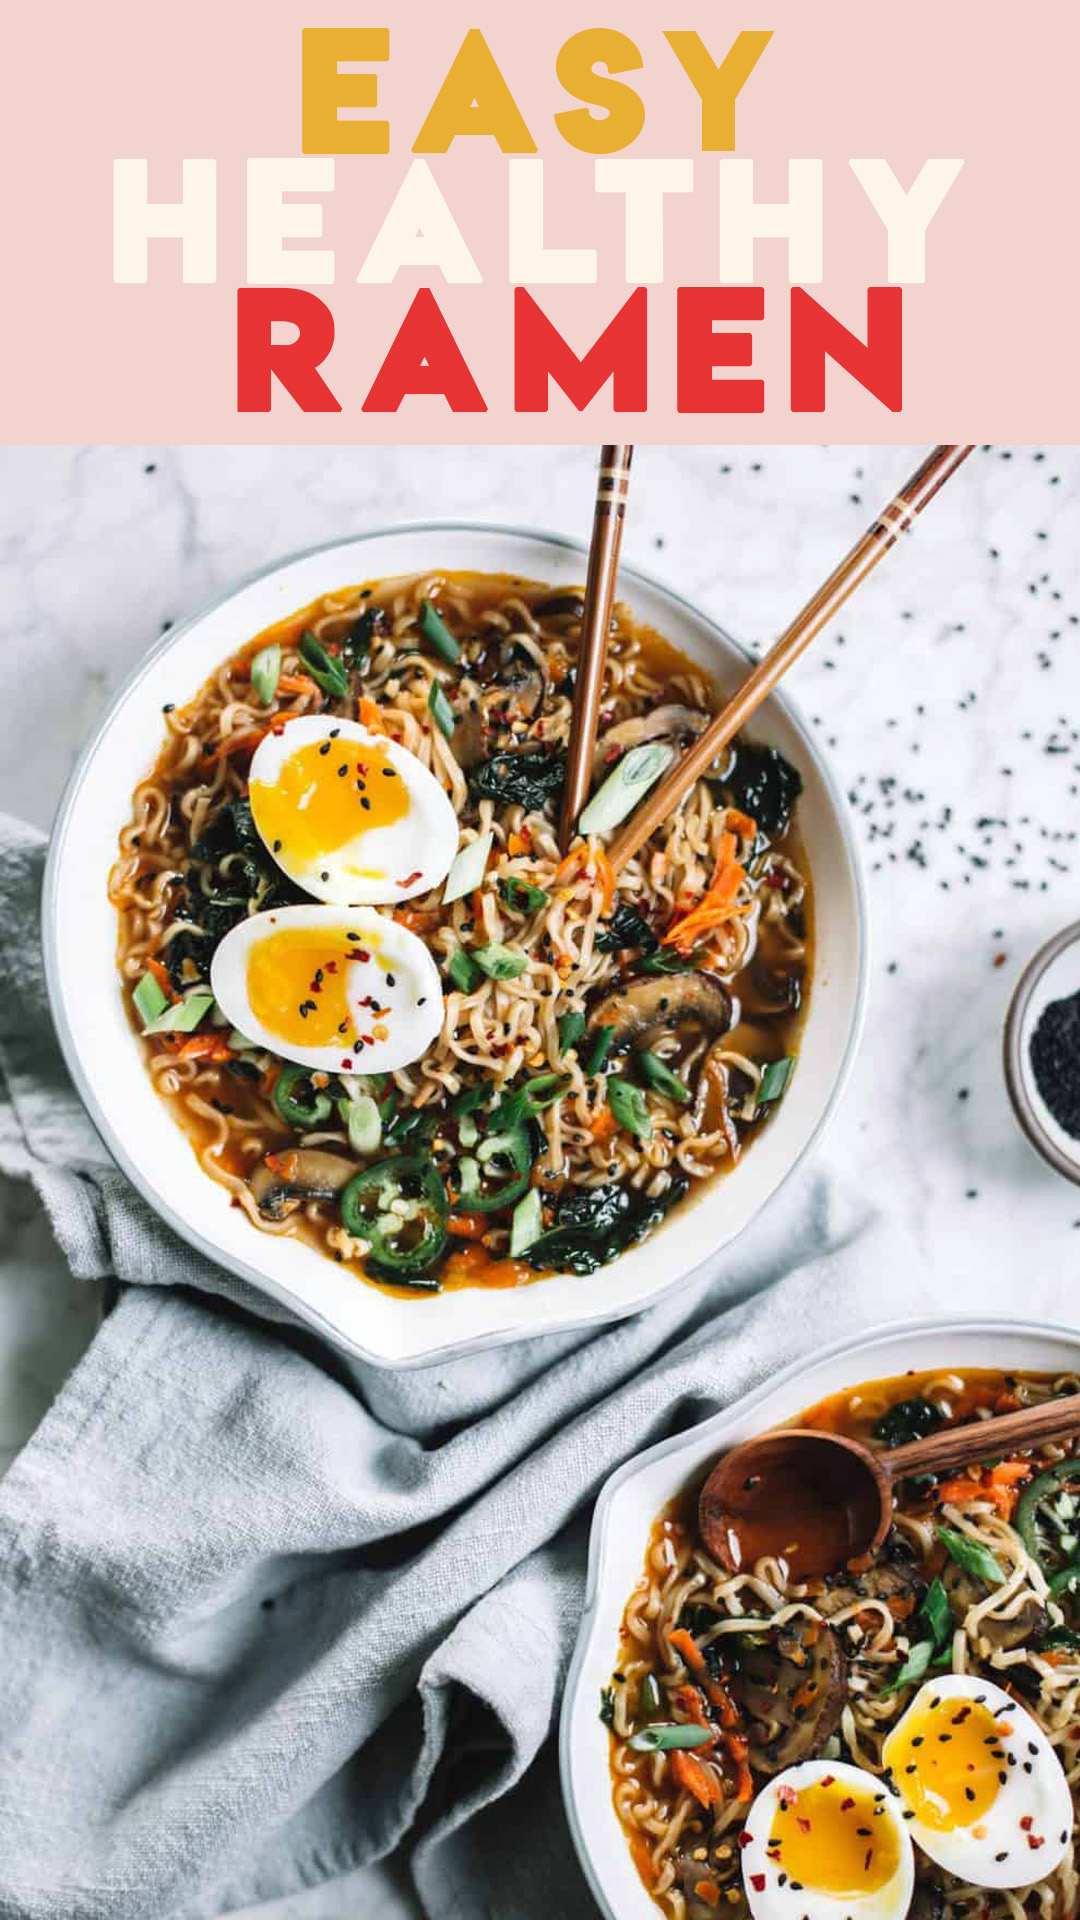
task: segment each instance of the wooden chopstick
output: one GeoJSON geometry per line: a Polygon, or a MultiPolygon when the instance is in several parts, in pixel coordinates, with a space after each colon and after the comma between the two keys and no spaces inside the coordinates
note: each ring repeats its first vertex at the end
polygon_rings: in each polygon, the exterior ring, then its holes
{"type": "Polygon", "coordinates": [[[608,647],[611,613],[633,451],[633,445],[606,445],[601,448],[583,612],[581,645],[577,665],[559,832],[561,848],[566,853],[589,789],[608,647]]]}
{"type": "Polygon", "coordinates": [[[902,535],[912,530],[915,519],[973,450],[971,445],[944,445],[934,448],[742,683],[728,703],[647,797],[606,849],[611,868],[617,873],[681,802],[691,787],[744,724],[792,664],[846,602],[902,535]]]}

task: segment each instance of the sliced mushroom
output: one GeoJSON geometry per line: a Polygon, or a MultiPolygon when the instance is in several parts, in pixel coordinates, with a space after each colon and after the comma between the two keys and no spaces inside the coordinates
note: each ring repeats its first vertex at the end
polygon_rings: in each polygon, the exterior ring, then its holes
{"type": "Polygon", "coordinates": [[[622,721],[607,730],[598,740],[594,755],[593,770],[594,778],[599,776],[607,766],[624,752],[646,742],[663,739],[684,741],[701,734],[711,717],[703,711],[676,704],[657,707],[646,714],[622,721]]]}
{"type": "Polygon", "coordinates": [[[275,1165],[260,1164],[251,1177],[250,1186],[260,1212],[270,1219],[281,1220],[308,1200],[334,1200],[357,1171],[356,1164],[343,1156],[315,1148],[287,1150],[274,1157],[275,1165]]]}
{"type": "Polygon", "coordinates": [[[720,980],[706,971],[689,969],[682,973],[633,976],[624,980],[594,1003],[588,1017],[588,1031],[607,1025],[615,1028],[613,1047],[616,1051],[631,1047],[649,1047],[655,1038],[684,1026],[694,1026],[712,1038],[730,1030],[732,1011],[731,995],[720,980]]]}
{"type": "Polygon", "coordinates": [[[487,757],[490,743],[490,731],[486,713],[475,684],[466,679],[462,683],[462,698],[457,721],[450,740],[451,751],[462,769],[468,771],[487,757]]]}
{"type": "Polygon", "coordinates": [[[579,620],[583,617],[584,603],[582,594],[576,591],[550,595],[534,603],[531,610],[534,617],[538,619],[565,617],[573,616],[579,620]]]}
{"type": "Polygon", "coordinates": [[[539,714],[547,694],[547,678],[543,668],[524,644],[512,636],[500,634],[494,642],[486,645],[471,669],[472,677],[486,689],[487,704],[498,708],[503,719],[531,721],[539,714]]]}
{"type": "Polygon", "coordinates": [[[737,1849],[730,1834],[717,1844],[706,1848],[700,1844],[683,1847],[675,1857],[676,1880],[685,1902],[686,1920],[717,1920],[717,1910],[734,1920],[749,1920],[750,1909],[742,1884],[737,1849]],[[696,1890],[704,1883],[709,1890],[704,1896],[696,1890]],[[705,1858],[695,1858],[697,1853],[705,1853],[705,1858]],[[721,1896],[718,1910],[717,1889],[721,1896]]]}
{"type": "Polygon", "coordinates": [[[846,1691],[847,1662],[837,1633],[826,1624],[799,1615],[781,1629],[768,1634],[760,1646],[745,1645],[733,1686],[751,1723],[748,1747],[751,1768],[771,1775],[819,1754],[840,1723],[846,1691]]]}
{"type": "Polygon", "coordinates": [[[911,1612],[921,1604],[928,1584],[923,1564],[902,1534],[894,1529],[889,1535],[875,1564],[859,1577],[857,1586],[842,1578],[815,1601],[818,1611],[829,1617],[860,1600],[873,1599],[884,1601],[899,1599],[911,1602],[911,1612]]]}
{"type": "MultiPolygon", "coordinates": [[[[1014,1617],[1005,1620],[984,1616],[979,1622],[978,1633],[992,1648],[1004,1650],[1014,1649],[1046,1631],[1050,1617],[1033,1594],[1028,1594],[1014,1617]]],[[[944,1568],[942,1578],[959,1625],[971,1609],[985,1601],[990,1590],[950,1558],[944,1568]]]]}

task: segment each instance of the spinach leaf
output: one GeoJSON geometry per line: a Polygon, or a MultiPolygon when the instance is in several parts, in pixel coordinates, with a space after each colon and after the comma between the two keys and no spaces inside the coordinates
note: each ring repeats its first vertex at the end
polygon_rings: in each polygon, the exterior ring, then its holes
{"type": "Polygon", "coordinates": [[[625,948],[635,948],[646,954],[652,954],[659,946],[659,939],[639,912],[629,905],[620,905],[597,933],[595,944],[596,951],[606,953],[618,951],[625,948]]]}
{"type": "Polygon", "coordinates": [[[737,743],[735,765],[723,784],[732,804],[753,818],[760,833],[773,838],[784,831],[803,787],[802,777],[776,748],[756,746],[741,740],[737,743]]]}
{"type": "Polygon", "coordinates": [[[561,792],[565,780],[566,756],[561,749],[541,745],[497,753],[473,769],[469,777],[469,790],[474,796],[491,798],[497,805],[521,804],[528,812],[538,810],[561,792]]]}
{"type": "Polygon", "coordinates": [[[250,802],[244,798],[238,798],[226,804],[207,825],[191,851],[196,860],[218,860],[230,852],[243,851],[260,857],[263,851],[262,843],[254,824],[250,802]]]}
{"type": "Polygon", "coordinates": [[[542,1269],[564,1269],[578,1275],[588,1275],[618,1256],[660,1222],[672,1205],[685,1194],[690,1182],[682,1175],[675,1177],[663,1195],[653,1200],[616,1182],[601,1187],[565,1194],[557,1206],[555,1224],[534,1242],[523,1257],[530,1265],[542,1269]]]}
{"type": "Polygon", "coordinates": [[[873,1437],[890,1449],[924,1437],[935,1431],[942,1423],[942,1415],[932,1404],[921,1398],[913,1398],[898,1403],[888,1409],[873,1428],[873,1437]]]}

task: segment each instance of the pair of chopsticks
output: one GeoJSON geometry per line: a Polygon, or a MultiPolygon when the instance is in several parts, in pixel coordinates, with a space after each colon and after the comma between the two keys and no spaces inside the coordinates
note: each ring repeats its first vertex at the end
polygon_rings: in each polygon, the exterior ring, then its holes
{"type": "MultiPolygon", "coordinates": [[[[605,850],[611,867],[616,874],[665,820],[792,665],[866,579],[973,450],[972,445],[942,445],[934,448],[799,612],[721,710],[635,811],[605,850]]],[[[560,835],[565,852],[588,791],[592,766],[632,448],[604,447],[602,451],[583,617],[582,641],[574,699],[560,835]],[[612,499],[616,475],[620,484],[616,500],[612,499]]]]}

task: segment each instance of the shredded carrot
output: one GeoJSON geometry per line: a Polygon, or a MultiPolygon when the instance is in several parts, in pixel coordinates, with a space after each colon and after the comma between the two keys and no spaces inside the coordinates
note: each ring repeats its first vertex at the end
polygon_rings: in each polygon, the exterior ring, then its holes
{"type": "Polygon", "coordinates": [[[695,1724],[711,1734],[715,1740],[717,1736],[715,1728],[707,1712],[702,1694],[697,1686],[689,1685],[677,1689],[674,1696],[676,1703],[681,1709],[695,1724]]]}
{"type": "Polygon", "coordinates": [[[601,848],[597,847],[594,852],[594,864],[602,891],[602,903],[604,915],[609,914],[614,897],[616,885],[616,877],[606,854],[601,848]]]}
{"type": "Polygon", "coordinates": [[[1032,1469],[1029,1461],[1022,1459],[1002,1460],[991,1469],[990,1476],[992,1485],[1011,1486],[1030,1477],[1032,1469]]]}
{"type": "Polygon", "coordinates": [[[507,847],[510,854],[514,856],[525,854],[531,851],[531,838],[526,832],[512,831],[508,836],[507,847]]]}
{"type": "Polygon", "coordinates": [[[472,1240],[479,1239],[488,1229],[489,1223],[484,1213],[470,1212],[463,1212],[450,1215],[447,1220],[447,1228],[450,1234],[458,1237],[472,1240]]]}
{"type": "Polygon", "coordinates": [[[209,1032],[204,1034],[195,1034],[181,1043],[178,1049],[178,1057],[184,1059],[201,1059],[209,1063],[221,1063],[232,1059],[235,1055],[222,1034],[209,1032]]]}
{"type": "Polygon", "coordinates": [[[740,838],[746,840],[753,840],[756,836],[757,830],[756,821],[748,815],[736,809],[728,809],[727,820],[730,830],[740,838]]]}
{"type": "Polygon", "coordinates": [[[424,932],[430,929],[432,922],[432,915],[413,908],[399,907],[393,911],[393,918],[395,922],[414,932],[424,932]]]}
{"type": "Polygon", "coordinates": [[[385,734],[387,730],[382,724],[379,706],[367,696],[361,696],[359,700],[359,716],[361,723],[371,731],[376,733],[385,734]]]}
{"type": "Polygon", "coordinates": [[[594,1141],[603,1142],[611,1138],[617,1130],[617,1122],[609,1107],[604,1106],[594,1118],[590,1124],[590,1133],[594,1141]]]}
{"type": "Polygon", "coordinates": [[[694,945],[698,940],[731,916],[740,887],[747,876],[736,858],[737,842],[734,834],[725,831],[722,837],[712,880],[696,906],[689,907],[672,925],[664,936],[662,945],[675,945],[684,952],[694,945]]]}
{"type": "Polygon", "coordinates": [[[272,1060],[263,1075],[260,1085],[260,1092],[265,1095],[269,1095],[273,1090],[281,1071],[281,1064],[272,1060]]]}
{"type": "Polygon", "coordinates": [[[916,1601],[911,1595],[897,1595],[888,1598],[885,1603],[894,1621],[902,1621],[908,1618],[915,1609],[916,1601]]]}
{"type": "Polygon", "coordinates": [[[172,985],[171,979],[164,964],[155,958],[149,957],[146,963],[148,970],[170,1002],[174,1001],[177,997],[172,985]]]}
{"type": "Polygon", "coordinates": [[[669,1643],[683,1659],[685,1665],[696,1675],[704,1675],[706,1671],[704,1657],[689,1632],[682,1628],[676,1628],[668,1635],[669,1643]]]}
{"type": "Polygon", "coordinates": [[[302,674],[288,674],[282,673],[279,677],[277,685],[277,691],[298,695],[317,694],[319,690],[315,682],[307,676],[302,674]]]}
{"type": "Polygon", "coordinates": [[[721,1804],[724,1796],[718,1781],[696,1760],[690,1751],[675,1749],[671,1756],[673,1773],[679,1785],[691,1792],[705,1809],[721,1804]]]}
{"type": "Polygon", "coordinates": [[[578,869],[588,861],[592,862],[596,879],[601,889],[602,907],[605,914],[609,912],[614,898],[616,883],[616,876],[603,849],[579,839],[559,864],[554,877],[556,882],[566,880],[575,875],[578,869]]]}
{"type": "Polygon", "coordinates": [[[253,753],[262,740],[267,737],[272,728],[266,727],[257,731],[244,733],[232,733],[225,737],[214,751],[207,756],[207,765],[214,765],[225,759],[247,752],[253,753]]]}
{"type": "Polygon", "coordinates": [[[695,1895],[705,1905],[715,1909],[720,1905],[721,1893],[718,1885],[714,1880],[702,1879],[697,1882],[694,1889],[695,1895]]]}
{"type": "Polygon", "coordinates": [[[752,1773],[749,1765],[747,1744],[741,1737],[730,1731],[726,1734],[726,1743],[729,1754],[735,1762],[737,1770],[736,1801],[748,1803],[752,1800],[754,1792],[752,1773]]]}

